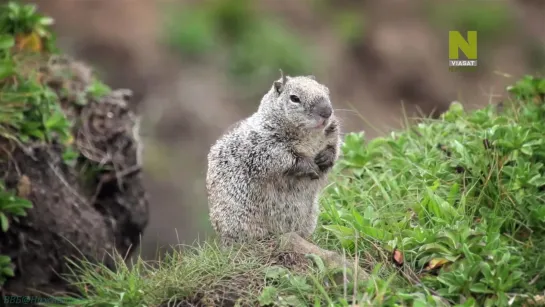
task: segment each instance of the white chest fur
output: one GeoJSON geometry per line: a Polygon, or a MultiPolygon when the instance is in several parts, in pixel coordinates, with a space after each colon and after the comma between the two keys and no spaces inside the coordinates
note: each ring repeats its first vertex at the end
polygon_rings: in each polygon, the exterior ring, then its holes
{"type": "Polygon", "coordinates": [[[296,151],[308,157],[314,157],[322,150],[326,147],[327,139],[323,130],[315,132],[306,134],[294,145],[296,151]]]}

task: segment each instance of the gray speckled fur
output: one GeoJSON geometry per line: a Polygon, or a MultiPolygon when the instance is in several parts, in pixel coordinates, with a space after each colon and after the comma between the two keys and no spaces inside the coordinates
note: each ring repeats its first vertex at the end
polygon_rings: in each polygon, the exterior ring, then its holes
{"type": "Polygon", "coordinates": [[[327,175],[337,158],[341,141],[338,122],[333,113],[324,129],[315,128],[318,109],[325,106],[332,111],[328,88],[314,80],[312,76],[287,77],[280,90],[276,88],[284,79],[277,80],[262,99],[257,112],[232,126],[211,148],[208,157],[208,168],[206,180],[211,223],[224,244],[236,241],[265,238],[270,235],[296,232],[306,239],[315,231],[318,215],[318,198],[321,191],[327,183],[327,175]],[[317,174],[314,178],[296,172],[302,170],[317,174]],[[299,104],[290,100],[290,95],[296,95],[301,99],[299,104]]]}

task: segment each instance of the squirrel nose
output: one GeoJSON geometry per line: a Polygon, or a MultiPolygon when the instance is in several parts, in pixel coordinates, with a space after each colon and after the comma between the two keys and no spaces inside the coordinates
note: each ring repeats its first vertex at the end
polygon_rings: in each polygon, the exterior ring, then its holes
{"type": "Polygon", "coordinates": [[[325,119],[329,119],[331,117],[332,113],[332,108],[329,106],[319,106],[315,109],[315,113],[321,117],[325,119]]]}

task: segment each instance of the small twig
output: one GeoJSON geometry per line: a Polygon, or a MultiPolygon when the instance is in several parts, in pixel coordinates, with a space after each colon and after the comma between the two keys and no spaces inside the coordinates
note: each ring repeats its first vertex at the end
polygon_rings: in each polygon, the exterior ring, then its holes
{"type": "Polygon", "coordinates": [[[79,150],[88,160],[96,162],[102,165],[106,164],[107,163],[111,160],[111,156],[105,152],[104,152],[93,146],[91,144],[85,136],[80,137],[85,139],[87,144],[81,143],[83,142],[78,139],[79,140],[75,142],[79,150]]]}
{"type": "MultiPolygon", "coordinates": [[[[50,163],[48,163],[48,165],[50,168],[68,190],[71,193],[79,200],[84,204],[88,203],[87,202],[84,198],[77,193],[66,181],[64,178],[64,176],[58,172],[57,168],[50,163]]],[[[75,203],[73,204],[77,207],[79,207],[77,203],[75,203]]]]}
{"type": "MultiPolygon", "coordinates": [[[[9,162],[13,163],[14,166],[17,174],[20,178],[21,175],[21,172],[17,162],[16,159],[14,159],[12,154],[10,150],[7,149],[3,146],[0,147],[8,156],[9,160],[9,162]]],[[[13,144],[11,143],[7,142],[10,144],[13,144]]],[[[14,148],[10,149],[13,150],[14,148]]],[[[7,174],[6,175],[7,177],[7,174]]]]}
{"type": "Polygon", "coordinates": [[[93,195],[93,196],[90,201],[91,204],[95,204],[97,200],[99,194],[102,188],[104,181],[101,179],[98,184],[93,195]]]}
{"type": "Polygon", "coordinates": [[[141,166],[139,165],[134,165],[122,171],[118,172],[116,172],[115,175],[110,174],[112,173],[105,174],[101,177],[94,194],[92,198],[91,199],[91,204],[95,203],[101,190],[103,185],[110,182],[115,179],[118,179],[117,183],[119,184],[120,183],[120,179],[137,173],[141,171],[141,166]]]}
{"type": "Polygon", "coordinates": [[[134,124],[132,130],[133,138],[136,144],[136,157],[137,163],[138,165],[142,165],[143,161],[142,154],[143,149],[143,145],[142,141],[140,137],[141,117],[135,116],[133,119],[134,124]]]}
{"type": "Polygon", "coordinates": [[[352,302],[355,303],[357,303],[356,296],[357,298],[357,291],[358,287],[356,286],[357,284],[358,270],[359,269],[358,260],[359,253],[358,252],[358,232],[356,232],[355,235],[355,242],[354,240],[355,245],[354,249],[356,252],[355,251],[354,268],[354,275],[353,286],[354,284],[353,291],[353,298],[352,302]]]}
{"type": "MultiPolygon", "coordinates": [[[[142,167],[139,165],[136,164],[123,170],[115,173],[115,179],[117,179],[119,183],[120,182],[122,178],[133,175],[141,171],[142,167]]],[[[111,178],[111,176],[104,176],[110,181],[114,179],[114,178],[111,178]]]]}
{"type": "MultiPolygon", "coordinates": [[[[343,283],[343,290],[344,298],[347,298],[347,288],[348,284],[347,283],[343,283]]],[[[346,267],[347,266],[343,266],[343,280],[347,280],[346,267]]],[[[344,248],[343,249],[343,259],[346,260],[346,252],[344,248]]]]}
{"type": "Polygon", "coordinates": [[[410,282],[416,285],[421,286],[425,289],[427,290],[435,296],[439,298],[442,302],[448,305],[450,305],[450,301],[441,296],[438,292],[424,285],[418,277],[411,269],[410,271],[415,275],[411,276],[407,273],[401,268],[398,268],[399,272],[410,282]]]}
{"type": "Polygon", "coordinates": [[[532,279],[529,283],[529,285],[533,285],[537,280],[539,280],[540,275],[541,277],[541,273],[539,273],[533,278],[532,279]]]}

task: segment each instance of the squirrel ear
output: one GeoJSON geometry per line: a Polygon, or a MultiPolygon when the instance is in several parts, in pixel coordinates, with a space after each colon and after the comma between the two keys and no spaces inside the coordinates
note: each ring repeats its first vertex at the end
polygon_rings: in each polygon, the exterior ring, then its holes
{"type": "Polygon", "coordinates": [[[282,69],[279,69],[281,77],[281,81],[275,81],[274,83],[274,87],[277,93],[280,94],[283,90],[287,81],[287,78],[283,73],[282,69]]]}
{"type": "Polygon", "coordinates": [[[280,94],[283,90],[283,86],[282,82],[278,81],[275,81],[274,83],[274,87],[277,93],[280,94]]]}

